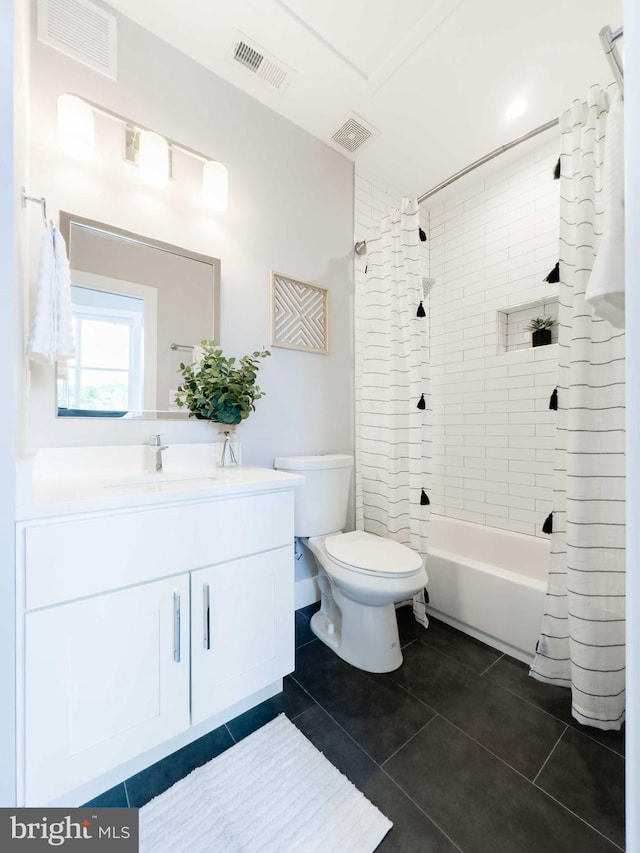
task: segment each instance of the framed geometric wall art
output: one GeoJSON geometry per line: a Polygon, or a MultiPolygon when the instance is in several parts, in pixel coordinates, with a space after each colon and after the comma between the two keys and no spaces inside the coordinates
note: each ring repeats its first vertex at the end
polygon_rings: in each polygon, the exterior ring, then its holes
{"type": "Polygon", "coordinates": [[[329,351],[328,322],[328,291],[315,285],[300,281],[276,272],[271,271],[271,345],[279,347],[327,355],[329,351]]]}

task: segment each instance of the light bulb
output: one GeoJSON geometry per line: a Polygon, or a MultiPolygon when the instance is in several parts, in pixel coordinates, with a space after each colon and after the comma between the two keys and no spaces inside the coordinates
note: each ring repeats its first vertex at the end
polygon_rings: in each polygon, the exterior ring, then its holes
{"type": "Polygon", "coordinates": [[[218,211],[226,210],[228,202],[228,189],[227,170],[225,166],[216,161],[209,161],[203,165],[202,190],[202,196],[204,205],[210,209],[218,211]]]}
{"type": "Polygon", "coordinates": [[[57,115],[59,144],[64,151],[78,159],[86,161],[93,159],[95,149],[95,138],[93,114],[92,108],[85,102],[76,96],[68,94],[63,94],[58,97],[58,110],[57,115]]]}
{"type": "Polygon", "coordinates": [[[167,141],[160,135],[152,131],[140,131],[139,138],[138,168],[141,180],[152,187],[161,188],[167,185],[169,177],[169,147],[167,141]]]}
{"type": "Polygon", "coordinates": [[[527,108],[527,103],[522,99],[518,99],[509,105],[505,112],[505,116],[507,120],[512,120],[524,114],[527,108]]]}

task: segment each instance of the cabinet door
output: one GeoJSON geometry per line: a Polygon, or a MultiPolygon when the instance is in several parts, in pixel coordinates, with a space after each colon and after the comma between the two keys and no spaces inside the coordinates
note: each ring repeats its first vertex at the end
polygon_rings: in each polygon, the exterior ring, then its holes
{"type": "Polygon", "coordinates": [[[198,723],[282,677],[294,669],[294,642],[293,555],[291,546],[281,548],[196,571],[191,574],[192,620],[191,648],[192,652],[192,723],[198,723]]]}
{"type": "Polygon", "coordinates": [[[26,805],[41,805],[189,728],[189,582],[187,574],[27,614],[26,619],[25,735],[26,743],[26,805]]]}

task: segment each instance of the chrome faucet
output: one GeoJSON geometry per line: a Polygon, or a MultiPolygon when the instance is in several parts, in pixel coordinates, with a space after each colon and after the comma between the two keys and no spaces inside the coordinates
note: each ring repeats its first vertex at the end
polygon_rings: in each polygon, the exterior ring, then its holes
{"type": "Polygon", "coordinates": [[[155,469],[156,473],[161,473],[163,470],[162,451],[168,449],[168,446],[162,444],[162,434],[156,434],[150,437],[149,444],[150,448],[154,452],[156,457],[155,464],[155,469]]]}

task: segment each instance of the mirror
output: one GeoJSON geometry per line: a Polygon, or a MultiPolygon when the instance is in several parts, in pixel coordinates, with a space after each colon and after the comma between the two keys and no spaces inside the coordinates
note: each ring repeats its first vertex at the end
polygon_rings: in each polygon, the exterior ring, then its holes
{"type": "Polygon", "coordinates": [[[56,373],[58,417],[161,418],[187,418],[188,413],[174,405],[175,390],[181,381],[179,362],[193,360],[194,346],[204,339],[219,340],[219,310],[220,260],[60,211],[60,230],[66,242],[71,270],[71,294],[76,342],[76,358],[56,373]]]}

